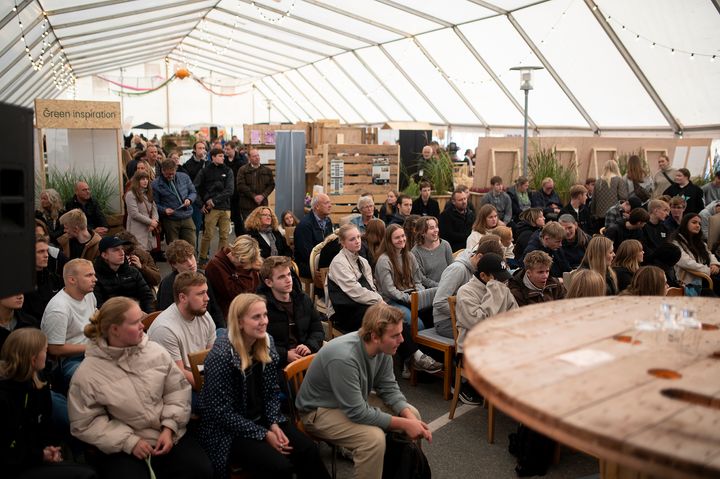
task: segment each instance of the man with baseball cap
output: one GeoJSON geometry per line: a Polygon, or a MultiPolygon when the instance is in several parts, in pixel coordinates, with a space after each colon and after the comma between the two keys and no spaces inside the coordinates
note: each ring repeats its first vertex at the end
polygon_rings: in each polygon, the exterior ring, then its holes
{"type": "Polygon", "coordinates": [[[94,263],[97,281],[94,291],[97,301],[98,308],[111,297],[122,296],[133,298],[139,302],[140,307],[144,312],[149,313],[153,311],[154,294],[138,270],[127,262],[123,246],[130,243],[114,236],[109,236],[102,239],[99,244],[99,254],[94,263]]]}
{"type": "MultiPolygon", "coordinates": [[[[485,253],[478,262],[476,271],[470,281],[462,286],[457,292],[456,313],[458,336],[457,343],[458,361],[462,361],[462,345],[469,330],[481,321],[503,312],[518,308],[517,302],[505,283],[512,277],[507,264],[502,257],[494,253],[485,253]]],[[[464,384],[459,395],[461,401],[467,404],[480,404],[481,398],[468,384],[464,384]]]]}

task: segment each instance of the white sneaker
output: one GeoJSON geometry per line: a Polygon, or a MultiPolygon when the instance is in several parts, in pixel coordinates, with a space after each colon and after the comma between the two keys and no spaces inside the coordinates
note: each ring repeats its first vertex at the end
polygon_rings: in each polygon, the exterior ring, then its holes
{"type": "Polygon", "coordinates": [[[408,363],[404,363],[403,366],[401,377],[404,379],[410,379],[411,375],[411,372],[408,363]]]}

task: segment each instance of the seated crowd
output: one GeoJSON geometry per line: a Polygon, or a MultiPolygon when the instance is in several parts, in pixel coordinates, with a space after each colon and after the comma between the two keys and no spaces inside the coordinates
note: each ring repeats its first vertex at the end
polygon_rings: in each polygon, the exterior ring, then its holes
{"type": "MultiPolygon", "coordinates": [[[[348,449],[358,477],[381,478],[387,431],[400,431],[414,440],[433,437],[416,408],[407,402],[395,378],[393,356],[404,379],[416,371],[438,374],[444,366],[414,340],[410,300],[417,294],[417,328],[456,341],[458,361],[469,329],[489,317],[531,304],[577,297],[619,295],[665,295],[669,285],[688,295],[717,295],[720,291],[719,243],[707,244],[707,234],[720,210],[717,199],[705,205],[686,171],[660,166],[668,185],[660,191],[652,177],[632,169],[622,178],[614,161],[608,161],[601,178],[573,186],[564,205],[551,178],[542,179],[539,191],[530,192],[528,179],[521,177],[507,191],[497,175],[477,208],[469,204],[467,189],[456,188],[444,210],[431,195],[432,185],[422,181],[417,199],[391,191],[378,209],[371,195],[360,196],[356,212],[334,231],[331,197],[321,193],[312,198],[311,211],[298,221],[290,211],[277,218],[262,193],[248,196],[257,207],[236,209],[232,167],[224,167],[223,150],[213,148],[210,161],[193,182],[173,159],[136,160],[126,196],[128,215],[125,231],[112,235],[85,182],[78,183],[73,199],[63,206],[55,190],[42,191],[37,219],[35,265],[38,288],[0,299],[0,413],[3,419],[1,461],[9,477],[226,477],[232,467],[273,477],[329,477],[311,437],[348,449]],[[283,379],[283,368],[316,353],[296,398],[283,379]],[[194,209],[205,214],[205,229],[221,228],[215,255],[210,254],[214,231],[197,237],[194,209]],[[192,373],[189,354],[208,349],[202,385],[192,373]],[[70,445],[86,465],[64,460],[59,441],[70,445]],[[449,300],[457,295],[457,331],[453,331],[449,300]],[[230,241],[228,217],[240,222],[239,236],[230,241]],[[172,271],[163,278],[154,259],[166,259],[172,271]],[[326,343],[325,318],[340,336],[326,343]],[[295,413],[309,437],[295,426],[290,413],[295,413]],[[158,246],[162,230],[168,244],[162,253],[158,246]],[[152,312],[160,312],[147,328],[143,321],[152,312]],[[200,417],[197,426],[189,428],[191,413],[200,417]]],[[[466,383],[459,396],[467,404],[479,404],[482,398],[466,383]]],[[[255,174],[253,152],[249,164],[236,168],[238,177],[255,174]]]]}

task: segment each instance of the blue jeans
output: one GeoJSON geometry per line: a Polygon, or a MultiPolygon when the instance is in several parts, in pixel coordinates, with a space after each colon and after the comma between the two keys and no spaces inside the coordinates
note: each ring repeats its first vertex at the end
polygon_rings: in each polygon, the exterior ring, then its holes
{"type": "Polygon", "coordinates": [[[77,369],[84,358],[84,355],[78,355],[80,356],[67,357],[62,359],[60,365],[64,382],[66,387],[68,387],[71,379],[77,369]]]}
{"type": "MultiPolygon", "coordinates": [[[[401,303],[393,301],[388,302],[392,306],[397,308],[403,312],[404,318],[404,322],[409,326],[411,326],[411,311],[409,307],[401,303]]],[[[418,331],[425,329],[423,321],[418,317],[418,331]]]]}

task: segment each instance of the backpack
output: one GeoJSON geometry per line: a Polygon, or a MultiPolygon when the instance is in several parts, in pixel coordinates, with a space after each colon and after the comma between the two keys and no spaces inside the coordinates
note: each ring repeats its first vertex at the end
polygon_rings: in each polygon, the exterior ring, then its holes
{"type": "Polygon", "coordinates": [[[408,439],[405,435],[391,432],[386,434],[386,449],[384,457],[383,472],[382,479],[431,479],[431,472],[428,460],[420,448],[415,442],[408,439]]]}
{"type": "Polygon", "coordinates": [[[509,435],[509,444],[508,448],[509,452],[517,458],[517,463],[515,470],[518,477],[524,477],[536,475],[544,476],[552,461],[554,450],[557,442],[521,424],[516,432],[509,435]]]}

